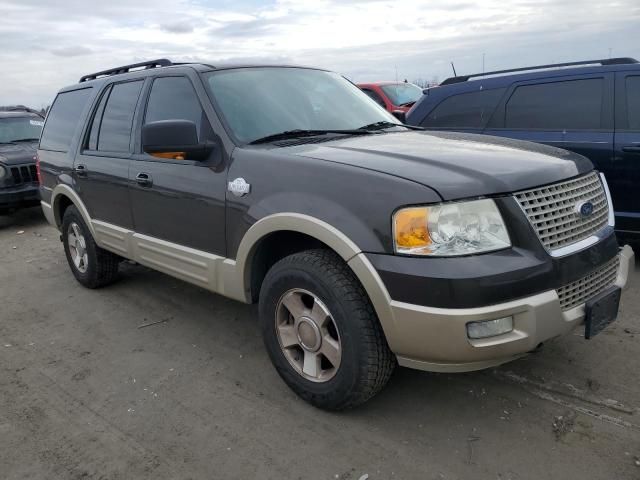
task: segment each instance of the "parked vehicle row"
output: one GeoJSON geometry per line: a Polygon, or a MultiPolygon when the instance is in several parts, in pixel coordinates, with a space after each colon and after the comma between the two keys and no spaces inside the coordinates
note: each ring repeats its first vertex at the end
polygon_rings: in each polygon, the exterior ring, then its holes
{"type": "Polygon", "coordinates": [[[640,185],[640,63],[630,58],[609,59],[541,66],[455,77],[445,80],[440,86],[428,89],[407,115],[406,123],[434,130],[449,130],[498,136],[531,141],[562,148],[581,154],[590,159],[598,170],[605,175],[610,187],[616,218],[616,230],[623,239],[640,241],[640,197],[637,192],[640,185]]]}
{"type": "Polygon", "coordinates": [[[256,65],[217,66],[157,60],[82,76],[80,82],[61,89],[48,113],[38,151],[42,206],[46,219],[59,230],[71,272],[82,285],[93,289],[116,281],[119,262],[126,258],[238,301],[259,304],[259,321],[267,351],[280,376],[301,397],[320,408],[341,409],[361,404],[383,388],[397,364],[430,371],[459,372],[486,368],[521,357],[548,340],[584,324],[586,338],[592,338],[616,318],[622,289],[635,259],[629,246],[620,249],[615,236],[613,207],[605,178],[584,156],[564,150],[515,140],[469,134],[429,131],[401,123],[343,77],[321,69],[256,65]]]}

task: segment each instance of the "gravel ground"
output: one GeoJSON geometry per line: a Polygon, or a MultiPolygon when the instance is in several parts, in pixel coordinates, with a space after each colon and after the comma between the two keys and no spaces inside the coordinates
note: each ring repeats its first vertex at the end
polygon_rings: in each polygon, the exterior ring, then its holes
{"type": "Polygon", "coordinates": [[[82,288],[70,274],[57,232],[46,224],[38,208],[0,219],[0,477],[4,479],[362,479],[548,479],[640,479],[640,281],[624,293],[619,320],[592,341],[585,341],[578,332],[548,343],[540,352],[497,369],[467,374],[435,374],[399,369],[384,392],[358,410],[337,414],[321,412],[300,401],[280,380],[268,360],[257,328],[255,307],[242,305],[139,266],[124,265],[119,283],[96,292],[82,288]]]}

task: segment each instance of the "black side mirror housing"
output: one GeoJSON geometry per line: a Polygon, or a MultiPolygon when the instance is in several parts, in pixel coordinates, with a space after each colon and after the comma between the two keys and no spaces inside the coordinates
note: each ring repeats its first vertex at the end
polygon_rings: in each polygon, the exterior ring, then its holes
{"type": "Polygon", "coordinates": [[[185,159],[201,160],[205,160],[209,155],[213,149],[213,144],[206,142],[199,142],[198,137],[196,124],[188,120],[164,120],[147,123],[142,128],[142,150],[148,154],[162,156],[166,158],[175,153],[176,158],[181,157],[185,159]]]}
{"type": "Polygon", "coordinates": [[[391,112],[394,117],[395,117],[403,123],[406,123],[406,112],[399,110],[395,110],[391,112]]]}

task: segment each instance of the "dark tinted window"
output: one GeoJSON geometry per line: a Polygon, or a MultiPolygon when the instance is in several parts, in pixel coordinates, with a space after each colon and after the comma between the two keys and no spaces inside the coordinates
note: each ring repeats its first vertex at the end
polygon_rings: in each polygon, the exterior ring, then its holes
{"type": "Polygon", "coordinates": [[[505,90],[506,89],[495,89],[491,90],[485,90],[451,96],[444,100],[433,110],[429,114],[422,123],[423,127],[462,128],[483,128],[486,124],[494,111],[505,90]]]}
{"type": "Polygon", "coordinates": [[[65,152],[69,150],[72,137],[79,123],[81,114],[88,100],[91,90],[90,88],[60,93],[55,100],[48,115],[47,121],[41,139],[40,148],[46,150],[52,150],[65,152]]]}
{"type": "Polygon", "coordinates": [[[505,128],[560,130],[569,129],[601,129],[601,123],[603,91],[603,79],[587,79],[523,86],[517,87],[506,106],[505,128]]]}
{"type": "Polygon", "coordinates": [[[626,78],[627,113],[628,117],[629,129],[634,130],[640,130],[640,76],[631,76],[626,78]]]}
{"type": "Polygon", "coordinates": [[[184,77],[167,77],[163,78],[158,78],[154,80],[149,98],[145,119],[145,123],[163,120],[189,120],[195,123],[198,130],[200,137],[202,137],[201,129],[203,116],[203,110],[192,85],[188,79],[184,77]]]}
{"type": "Polygon", "coordinates": [[[380,96],[375,92],[371,90],[367,89],[362,89],[364,93],[383,107],[386,108],[386,106],[384,102],[380,96]]]}
{"type": "Polygon", "coordinates": [[[97,146],[100,126],[102,119],[106,102],[108,98],[111,87],[108,87],[103,93],[100,101],[94,113],[87,148],[90,150],[97,150],[97,146]]]}
{"type": "Polygon", "coordinates": [[[136,81],[118,84],[115,84],[112,88],[107,101],[102,118],[98,141],[98,150],[102,151],[119,152],[128,152],[130,148],[130,141],[133,117],[143,81],[136,81]]]}

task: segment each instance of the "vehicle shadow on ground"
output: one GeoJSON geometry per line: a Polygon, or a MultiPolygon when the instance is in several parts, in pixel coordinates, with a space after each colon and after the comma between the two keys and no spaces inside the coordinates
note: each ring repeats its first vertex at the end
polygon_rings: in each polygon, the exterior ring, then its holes
{"type": "Polygon", "coordinates": [[[42,225],[43,226],[47,225],[46,220],[42,212],[41,207],[34,207],[32,208],[24,209],[5,215],[0,215],[0,231],[12,228],[30,228],[42,225]]]}
{"type": "MultiPolygon", "coordinates": [[[[248,351],[254,352],[243,362],[238,362],[234,367],[239,378],[250,379],[246,388],[258,397],[266,390],[270,390],[273,402],[294,400],[296,408],[311,413],[316,411],[291,394],[275,373],[262,343],[256,305],[243,304],[212,293],[136,264],[125,263],[121,266],[121,279],[109,289],[134,296],[139,300],[146,296],[151,304],[164,304],[161,311],[166,312],[180,309],[183,313],[172,317],[172,322],[179,323],[180,337],[191,338],[199,336],[199,347],[207,349],[212,357],[221,353],[221,342],[227,347],[237,348],[235,358],[241,358],[248,351]],[[277,387],[265,388],[265,375],[276,382],[277,387]]],[[[410,411],[437,420],[439,415],[451,414],[450,421],[459,421],[464,415],[460,412],[470,412],[478,408],[485,408],[494,401],[495,418],[499,418],[519,402],[491,396],[506,384],[515,387],[514,396],[519,396],[522,392],[516,379],[509,377],[514,369],[519,375],[534,378],[532,370],[545,354],[566,364],[567,359],[557,358],[563,355],[562,339],[558,339],[560,346],[551,345],[539,352],[503,366],[483,371],[464,373],[441,373],[425,372],[398,367],[386,388],[376,397],[361,407],[338,414],[353,419],[401,412],[410,411]]],[[[151,317],[148,322],[159,320],[151,317]]]]}

